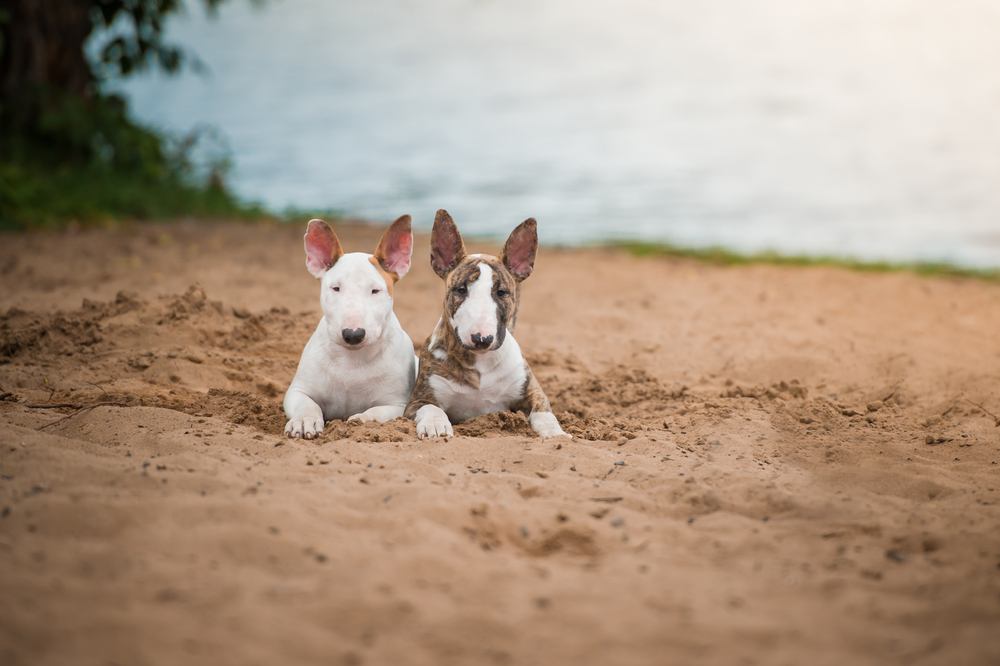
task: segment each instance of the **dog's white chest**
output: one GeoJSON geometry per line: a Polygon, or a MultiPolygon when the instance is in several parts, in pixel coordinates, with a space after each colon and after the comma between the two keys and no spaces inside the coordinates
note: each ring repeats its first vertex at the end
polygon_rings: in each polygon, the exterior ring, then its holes
{"type": "Polygon", "coordinates": [[[330,343],[326,325],[322,322],[307,344],[292,385],[307,394],[321,409],[326,419],[345,418],[377,405],[405,405],[412,389],[415,376],[413,348],[410,340],[394,319],[370,358],[361,353],[342,349],[330,343]]]}
{"type": "Polygon", "coordinates": [[[438,404],[447,414],[451,422],[460,422],[484,414],[507,410],[523,398],[527,374],[525,364],[518,345],[511,335],[507,335],[503,345],[491,355],[477,361],[477,369],[481,375],[478,389],[437,375],[432,375],[429,380],[438,404]]]}

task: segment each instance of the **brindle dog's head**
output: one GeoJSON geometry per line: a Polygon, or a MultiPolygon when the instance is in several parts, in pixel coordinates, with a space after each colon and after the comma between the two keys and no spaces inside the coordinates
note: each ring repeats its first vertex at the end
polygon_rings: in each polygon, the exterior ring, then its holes
{"type": "Polygon", "coordinates": [[[437,274],[445,280],[446,288],[443,318],[463,347],[476,352],[484,352],[497,349],[503,344],[507,331],[514,327],[517,313],[520,283],[531,274],[537,248],[536,220],[528,218],[510,234],[500,258],[482,254],[467,254],[462,238],[453,220],[445,210],[438,210],[433,227],[431,243],[431,264],[437,274]]]}

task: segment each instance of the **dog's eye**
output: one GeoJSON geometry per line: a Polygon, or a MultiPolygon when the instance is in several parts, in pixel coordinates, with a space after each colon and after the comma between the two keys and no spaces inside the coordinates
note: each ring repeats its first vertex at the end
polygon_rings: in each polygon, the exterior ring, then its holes
{"type": "Polygon", "coordinates": [[[333,286],[332,289],[335,292],[340,292],[340,287],[338,286],[333,286]]]}
{"type": "Polygon", "coordinates": [[[507,297],[510,293],[508,290],[504,289],[498,289],[497,292],[497,296],[503,298],[507,297]]]}
{"type": "Polygon", "coordinates": [[[377,288],[375,288],[371,290],[371,294],[375,295],[381,293],[382,290],[377,288]]]}
{"type": "Polygon", "coordinates": [[[464,296],[468,294],[468,289],[466,285],[462,284],[454,288],[454,292],[460,296],[464,296]]]}

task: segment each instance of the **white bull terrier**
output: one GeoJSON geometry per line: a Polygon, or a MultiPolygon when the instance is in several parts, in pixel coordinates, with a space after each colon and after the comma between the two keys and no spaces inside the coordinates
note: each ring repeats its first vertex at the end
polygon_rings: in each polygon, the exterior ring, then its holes
{"type": "Polygon", "coordinates": [[[410,216],[406,215],[395,221],[383,235],[374,253],[344,253],[336,235],[328,224],[318,219],[310,220],[304,239],[307,269],[321,281],[320,300],[323,316],[303,351],[296,373],[284,398],[284,410],[288,419],[284,432],[290,437],[311,439],[322,433],[326,420],[341,419],[384,422],[402,416],[414,384],[415,360],[412,341],[402,328],[393,310],[393,286],[409,271],[413,244],[410,216]]]}
{"type": "Polygon", "coordinates": [[[532,428],[542,437],[566,436],[552,411],[547,398],[524,358],[512,332],[516,319],[521,282],[532,273],[537,246],[536,221],[528,218],[510,234],[500,258],[482,254],[467,254],[461,235],[449,214],[439,209],[432,230],[431,264],[436,273],[445,280],[446,291],[442,316],[426,344],[420,350],[419,375],[405,415],[415,419],[418,438],[453,436],[452,424],[483,414],[507,410],[519,410],[527,413],[532,428]]]}

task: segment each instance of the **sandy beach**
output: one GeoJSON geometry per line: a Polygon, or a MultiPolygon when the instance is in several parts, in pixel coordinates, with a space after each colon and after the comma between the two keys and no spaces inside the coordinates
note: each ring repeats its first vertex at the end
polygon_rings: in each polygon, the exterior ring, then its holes
{"type": "MultiPolygon", "coordinates": [[[[1000,662],[1000,283],[816,267],[713,266],[693,261],[640,258],[613,249],[543,249],[524,289],[516,335],[572,441],[539,441],[520,414],[499,414],[462,424],[451,441],[418,441],[410,420],[371,425],[332,422],[317,441],[286,440],[280,402],[306,340],[319,321],[318,285],[302,264],[301,226],[185,223],[120,229],[3,235],[0,246],[0,662],[7,665],[312,664],[995,664],[1000,662]]],[[[423,342],[440,314],[443,286],[428,265],[428,237],[418,235],[412,272],[395,287],[395,311],[416,344],[423,342]]],[[[346,251],[372,251],[381,229],[336,223],[346,251]]],[[[489,244],[470,242],[470,250],[495,251],[489,244]]]]}

